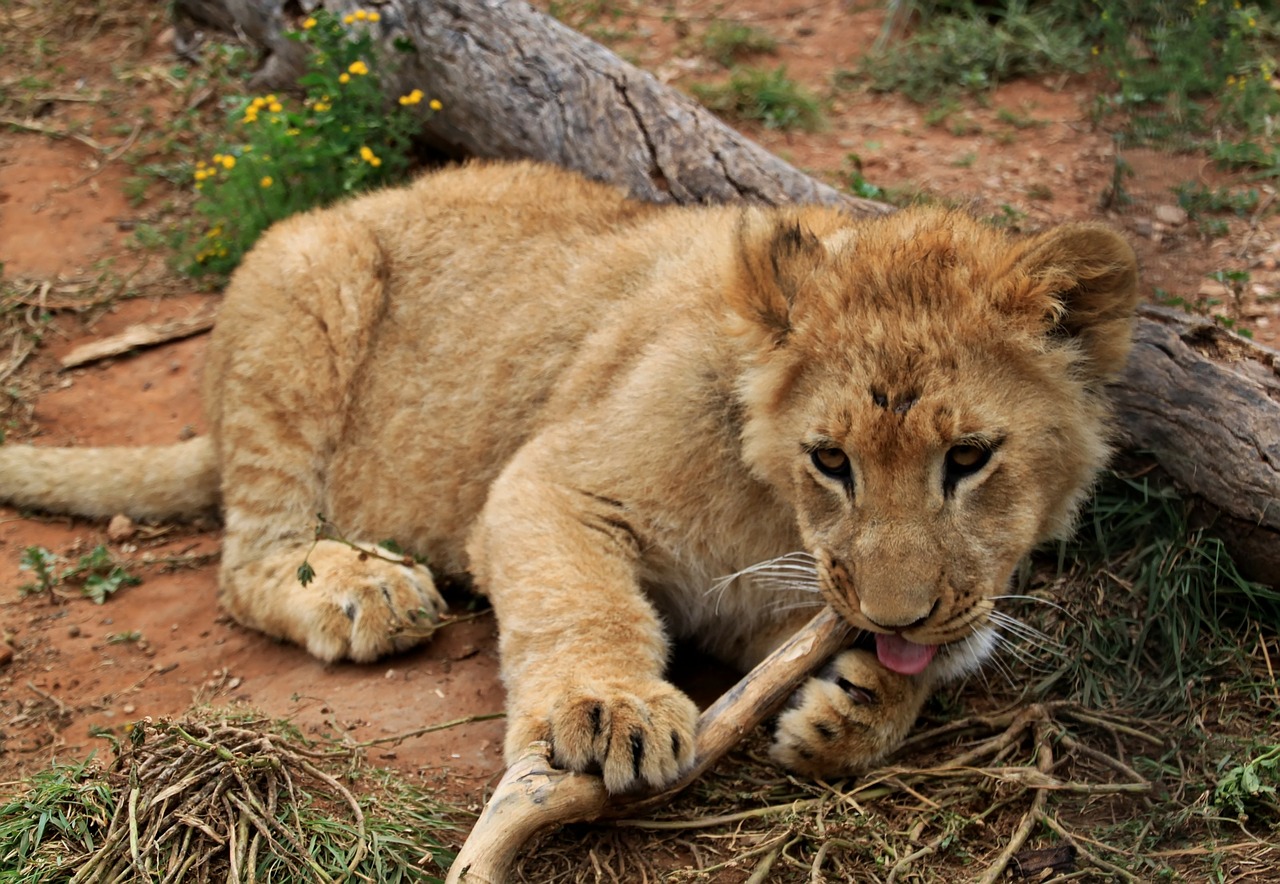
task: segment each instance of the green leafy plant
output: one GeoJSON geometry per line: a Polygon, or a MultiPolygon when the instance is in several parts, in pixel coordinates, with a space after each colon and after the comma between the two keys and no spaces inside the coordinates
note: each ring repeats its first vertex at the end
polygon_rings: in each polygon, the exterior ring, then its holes
{"type": "MultiPolygon", "coordinates": [[[[1280,820],[1280,744],[1268,747],[1252,759],[1227,768],[1215,785],[1212,802],[1216,807],[1233,810],[1241,818],[1265,809],[1280,820]]],[[[1223,759],[1223,767],[1230,763],[1230,756],[1223,759]]]]}
{"type": "Polygon", "coordinates": [[[141,583],[141,579],[127,572],[124,567],[117,563],[105,546],[99,544],[87,555],[81,556],[76,564],[58,571],[56,567],[63,559],[49,550],[38,546],[27,547],[21,554],[19,568],[34,573],[35,580],[19,587],[20,594],[26,595],[56,591],[59,587],[69,584],[80,584],[80,594],[101,605],[119,589],[141,583]]]}
{"type": "Polygon", "coordinates": [[[19,586],[19,591],[22,596],[51,591],[58,581],[54,566],[60,559],[48,549],[37,546],[29,546],[24,549],[20,557],[19,564],[20,570],[31,572],[35,579],[19,586]]]}
{"type": "Polygon", "coordinates": [[[758,122],[771,129],[815,131],[821,128],[825,120],[822,101],[787,76],[785,66],[771,70],[756,68],[744,67],[733,70],[728,83],[721,85],[693,84],[691,88],[696,98],[712,111],[739,119],[758,122]]]}
{"type": "Polygon", "coordinates": [[[754,55],[771,54],[777,52],[777,41],[771,34],[758,28],[743,23],[723,20],[716,20],[709,25],[702,38],[703,53],[725,67],[730,67],[734,64],[754,55]]]}
{"type": "Polygon", "coordinates": [[[1229,212],[1242,217],[1254,211],[1258,206],[1260,198],[1259,192],[1255,187],[1243,191],[1226,187],[1211,188],[1201,183],[1188,181],[1173,188],[1179,204],[1193,218],[1212,212],[1229,212]]]}
{"type": "Polygon", "coordinates": [[[274,94],[238,99],[231,104],[229,123],[237,138],[207,159],[196,161],[193,176],[200,195],[194,210],[204,219],[203,232],[189,250],[192,272],[229,273],[266,227],[289,215],[404,178],[411,162],[411,136],[418,124],[413,111],[425,103],[431,113],[441,108],[438,100],[425,101],[423,92],[415,88],[388,109],[370,27],[379,21],[379,13],[360,10],[341,18],[321,9],[288,36],[309,48],[308,71],[298,80],[306,95],[300,103],[274,94]]]}
{"type": "Polygon", "coordinates": [[[896,4],[898,15],[890,17],[885,35],[876,49],[863,58],[856,79],[868,82],[879,91],[899,91],[920,104],[934,102],[941,96],[964,92],[983,92],[1003,81],[1040,72],[1083,69],[1089,61],[1086,29],[1068,2],[1029,3],[1024,0],[979,6],[971,2],[922,1],[896,4]],[[912,15],[920,21],[911,36],[890,45],[889,34],[912,15]]]}

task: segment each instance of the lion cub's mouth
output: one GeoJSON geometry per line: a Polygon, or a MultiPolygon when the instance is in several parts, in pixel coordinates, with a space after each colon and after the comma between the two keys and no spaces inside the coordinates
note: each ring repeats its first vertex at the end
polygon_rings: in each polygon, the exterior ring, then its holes
{"type": "Polygon", "coordinates": [[[896,673],[906,675],[916,675],[922,672],[933,659],[939,648],[935,645],[923,645],[912,642],[896,634],[884,634],[876,633],[875,638],[875,647],[879,662],[888,669],[896,673]]]}

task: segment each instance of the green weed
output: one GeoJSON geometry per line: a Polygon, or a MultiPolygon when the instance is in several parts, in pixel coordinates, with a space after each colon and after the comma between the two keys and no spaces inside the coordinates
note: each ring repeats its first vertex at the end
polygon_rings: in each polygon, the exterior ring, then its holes
{"type": "MultiPolygon", "coordinates": [[[[389,109],[384,97],[372,35],[362,23],[376,23],[380,14],[361,10],[340,19],[322,9],[303,23],[303,30],[289,34],[310,49],[309,71],[298,80],[306,95],[300,104],[284,96],[266,95],[232,101],[229,123],[238,137],[207,160],[196,161],[193,176],[200,195],[194,209],[204,220],[204,232],[189,250],[191,272],[228,273],[267,226],[288,215],[402,179],[410,166],[411,135],[418,126],[411,109],[425,100],[418,88],[399,99],[399,105],[389,109]]],[[[438,101],[427,102],[432,111],[439,109],[438,101]]]]}
{"type": "Polygon", "coordinates": [[[857,196],[867,199],[878,200],[884,199],[885,195],[884,189],[866,180],[862,173],[862,161],[859,155],[851,153],[846,156],[846,164],[850,167],[850,171],[846,174],[847,186],[850,192],[857,196]]]}
{"type": "Polygon", "coordinates": [[[749,57],[762,54],[774,54],[777,49],[777,41],[771,34],[756,27],[733,21],[716,20],[709,25],[702,38],[702,49],[704,54],[724,67],[729,67],[749,57]]]}
{"type": "Polygon", "coordinates": [[[1115,89],[1109,101],[1132,114],[1131,129],[1138,137],[1161,141],[1226,129],[1238,132],[1242,140],[1255,146],[1248,151],[1257,165],[1275,164],[1276,156],[1271,128],[1280,110],[1280,97],[1270,83],[1276,70],[1275,51],[1278,34],[1274,8],[1232,0],[1097,0],[1093,52],[1114,77],[1115,89]]]}
{"type": "Polygon", "coordinates": [[[46,548],[35,546],[27,547],[20,556],[19,569],[33,573],[35,579],[18,587],[20,594],[25,595],[56,592],[68,584],[77,584],[80,589],[79,594],[100,605],[121,588],[141,584],[141,579],[127,572],[124,567],[117,563],[106,546],[98,545],[87,555],[81,556],[75,564],[59,570],[56,566],[64,560],[46,548]]]}
{"type": "Polygon", "coordinates": [[[1173,188],[1180,206],[1193,218],[1212,212],[1230,212],[1242,217],[1252,212],[1257,208],[1260,198],[1258,190],[1252,188],[1242,191],[1226,187],[1212,188],[1196,182],[1187,181],[1173,188]]]}
{"type": "Polygon", "coordinates": [[[1000,82],[1041,72],[1084,69],[1089,59],[1086,27],[1074,16],[1068,3],[1055,2],[1031,4],[1023,0],[979,8],[974,4],[919,0],[899,5],[900,15],[918,15],[921,23],[911,36],[895,45],[881,45],[863,60],[858,71],[878,91],[899,91],[920,104],[935,102],[939,96],[967,92],[985,92],[1000,82]]]}
{"type": "Polygon", "coordinates": [[[1213,805],[1221,809],[1234,811],[1241,819],[1260,812],[1266,812],[1280,820],[1280,745],[1273,745],[1263,749],[1259,754],[1249,760],[1227,767],[1231,760],[1230,756],[1223,758],[1222,767],[1226,769],[1215,785],[1212,800],[1213,805]]]}
{"type": "Polygon", "coordinates": [[[745,67],[733,70],[728,83],[722,85],[694,84],[690,87],[695,97],[711,110],[730,117],[761,123],[769,129],[816,131],[824,125],[825,119],[822,101],[787,76],[784,66],[771,70],[745,67]]]}

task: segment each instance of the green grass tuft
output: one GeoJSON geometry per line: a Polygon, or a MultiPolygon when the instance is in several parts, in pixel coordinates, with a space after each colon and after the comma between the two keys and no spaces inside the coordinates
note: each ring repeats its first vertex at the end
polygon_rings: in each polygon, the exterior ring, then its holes
{"type": "Polygon", "coordinates": [[[1056,599],[1064,608],[1040,608],[1038,626],[1068,651],[1043,660],[1046,671],[1036,687],[1037,693],[1067,694],[1094,708],[1124,708],[1152,714],[1189,710],[1221,679],[1245,678],[1250,668],[1241,638],[1261,624],[1280,624],[1280,591],[1243,578],[1220,539],[1193,520],[1192,506],[1169,484],[1151,478],[1111,475],[1099,488],[1074,539],[1060,548],[1060,571],[1072,573],[1073,593],[1084,593],[1084,598],[1056,599]]]}
{"type": "Polygon", "coordinates": [[[906,4],[920,16],[922,23],[909,38],[882,47],[868,54],[859,67],[859,75],[879,91],[899,91],[920,104],[930,103],[943,96],[966,92],[983,92],[1004,81],[1041,72],[1085,69],[1089,56],[1086,28],[1068,14],[1065,4],[1057,2],[1031,5],[1023,0],[980,9],[970,4],[918,3],[906,4]]]}
{"type": "Polygon", "coordinates": [[[762,123],[769,129],[817,131],[826,123],[822,100],[786,76],[785,66],[771,70],[745,67],[733,70],[728,83],[721,85],[693,84],[691,88],[696,98],[711,110],[732,118],[762,123]]]}
{"type": "Polygon", "coordinates": [[[751,56],[776,53],[777,41],[771,34],[758,28],[738,22],[722,20],[716,20],[709,25],[702,38],[703,53],[724,67],[729,67],[751,56]]]}

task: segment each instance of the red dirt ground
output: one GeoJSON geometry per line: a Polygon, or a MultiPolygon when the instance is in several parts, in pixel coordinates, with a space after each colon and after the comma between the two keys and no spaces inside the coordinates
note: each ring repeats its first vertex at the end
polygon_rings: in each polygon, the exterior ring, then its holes
{"type": "MultiPolygon", "coordinates": [[[[424,649],[371,665],[323,665],[299,650],[241,628],[218,613],[215,596],[217,528],[161,527],[111,541],[103,524],[65,519],[32,519],[0,508],[0,658],[0,755],[0,795],[51,758],[78,758],[106,744],[90,736],[90,727],[114,728],[141,716],[177,716],[194,703],[245,703],[272,716],[291,717],[306,730],[373,740],[464,716],[499,712],[502,704],[491,615],[448,626],[424,649]],[[17,568],[22,549],[38,544],[72,560],[103,543],[145,581],[98,606],[82,598],[19,595],[18,587],[32,578],[17,568]],[[111,636],[140,632],[140,641],[112,643],[111,636]]],[[[1252,287],[1240,317],[1264,343],[1280,341],[1279,224],[1274,214],[1231,221],[1231,235],[1206,242],[1178,212],[1171,187],[1186,180],[1239,185],[1197,157],[1134,149],[1124,153],[1135,174],[1124,183],[1134,202],[1116,212],[1097,208],[1115,161],[1111,133],[1091,119],[1092,83],[1079,77],[1010,83],[993,93],[987,107],[969,106],[969,135],[925,125],[925,110],[897,97],[850,91],[836,93],[828,129],[812,135],[749,129],[749,134],[801,167],[837,181],[850,153],[859,154],[868,181],[970,201],[986,214],[1010,205],[1028,230],[1065,219],[1103,219],[1127,231],[1140,253],[1145,293],[1160,289],[1188,299],[1222,294],[1204,275],[1218,269],[1248,269],[1252,287]],[[998,118],[1001,107],[1040,122],[1021,131],[998,118]]],[[[56,360],[74,347],[142,321],[188,315],[216,296],[172,291],[182,283],[131,247],[131,232],[167,195],[154,192],[139,206],[125,198],[130,166],[71,138],[54,139],[24,128],[0,128],[0,254],[6,278],[50,282],[53,293],[69,279],[95,275],[110,260],[117,274],[141,270],[133,285],[144,295],[80,313],[59,312],[37,349],[7,381],[35,411],[11,407],[10,439],[32,435],[37,444],[139,444],[172,442],[202,427],[197,391],[206,339],[200,336],[62,373],[56,360]]],[[[792,76],[825,95],[834,70],[850,69],[881,28],[881,10],[853,11],[837,0],[783,6],[756,0],[735,5],[733,16],[759,24],[784,40],[779,56],[760,63],[785,63],[792,76]]],[[[445,786],[454,799],[478,804],[486,781],[500,769],[502,722],[485,720],[372,750],[372,760],[445,786]]],[[[128,105],[152,108],[151,128],[172,117],[161,80],[118,80],[117,69],[158,70],[175,64],[163,21],[154,13],[108,65],[68,37],[59,89],[102,90],[128,105]]],[[[724,72],[690,52],[657,4],[635,18],[633,35],[617,47],[677,85],[713,79],[724,72]]],[[[79,122],[111,150],[128,137],[107,125],[104,103],[84,104],[53,98],[37,125],[62,132],[79,122]]],[[[675,4],[685,25],[696,33],[720,7],[700,0],[675,4]]],[[[25,59],[0,55],[0,83],[10,83],[25,59]]]]}

